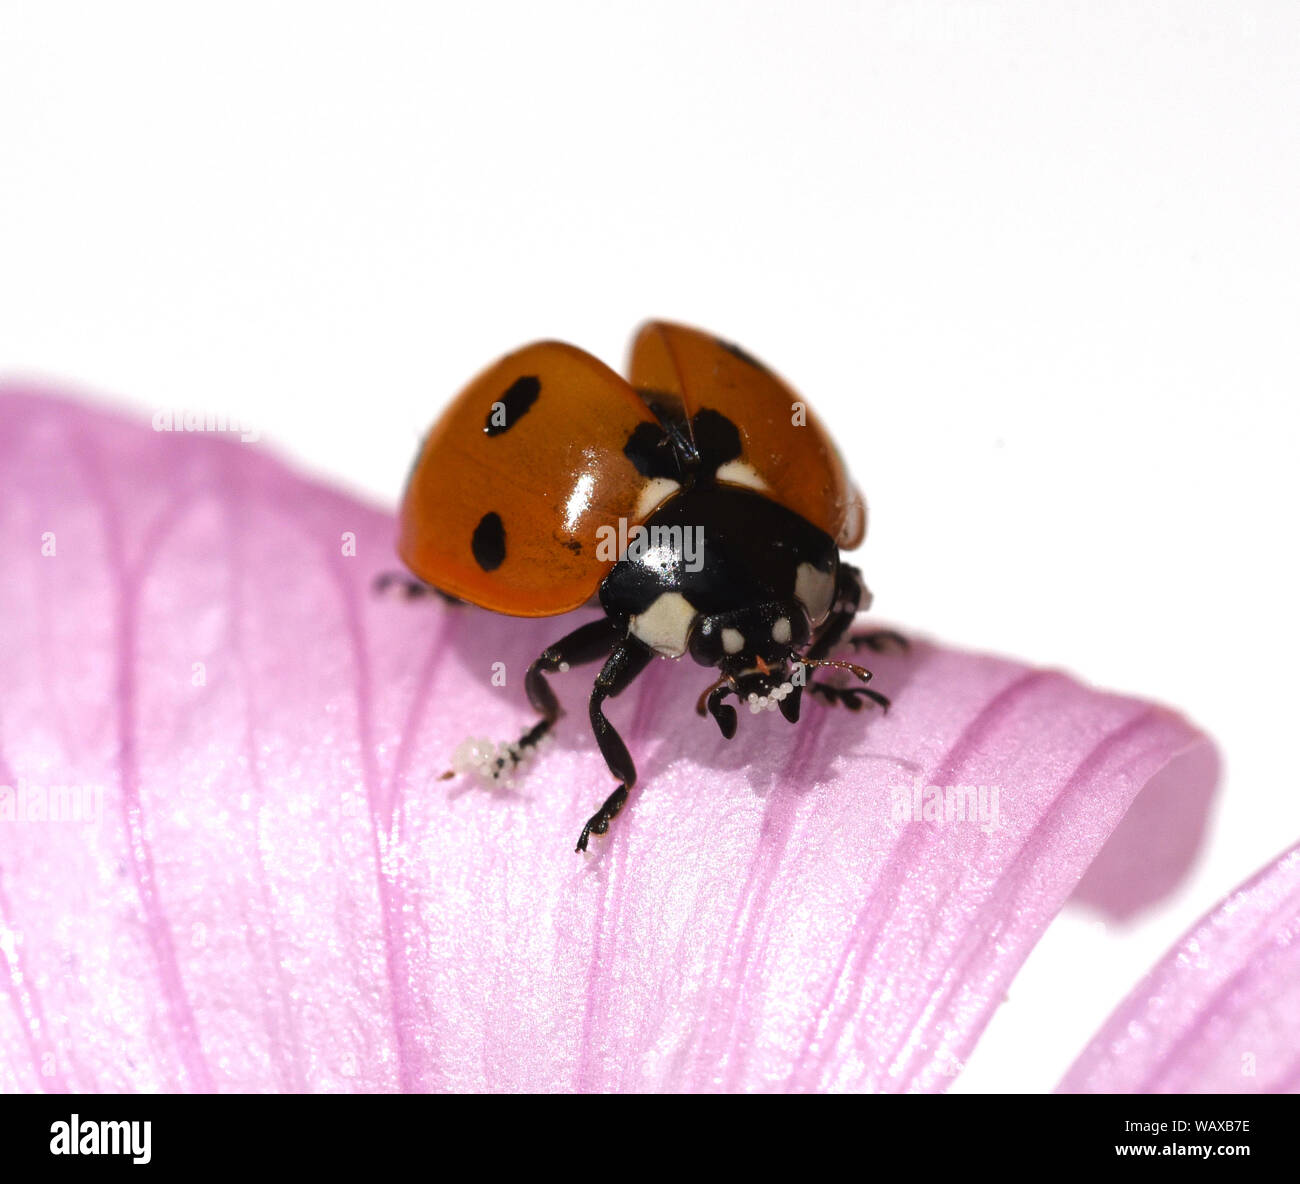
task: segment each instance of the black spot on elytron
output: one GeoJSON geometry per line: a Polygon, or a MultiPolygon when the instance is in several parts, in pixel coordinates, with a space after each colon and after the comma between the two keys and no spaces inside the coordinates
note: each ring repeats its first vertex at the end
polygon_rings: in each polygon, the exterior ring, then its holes
{"type": "Polygon", "coordinates": [[[506,544],[504,527],[500,516],[495,512],[490,512],[484,515],[474,530],[471,542],[471,549],[475,560],[483,571],[490,572],[500,567],[506,556],[506,544]]]}
{"type": "Polygon", "coordinates": [[[692,422],[693,435],[700,460],[700,468],[703,472],[711,474],[724,464],[741,456],[742,449],[740,434],[734,422],[715,410],[704,408],[697,413],[692,422]]]}
{"type": "Polygon", "coordinates": [[[581,554],[582,550],[582,543],[578,540],[567,540],[562,543],[565,547],[575,554],[581,554]]]}
{"type": "Polygon", "coordinates": [[[489,410],[484,427],[485,434],[492,437],[502,434],[515,425],[531,408],[540,394],[541,384],[537,376],[523,376],[516,380],[489,410]]]}
{"type": "Polygon", "coordinates": [[[682,474],[692,472],[698,465],[699,460],[691,434],[682,397],[677,393],[638,387],[637,392],[658,421],[677,456],[678,466],[682,474]]]}
{"type": "Polygon", "coordinates": [[[671,436],[658,425],[646,422],[639,424],[629,437],[623,449],[625,455],[641,475],[649,479],[663,477],[678,481],[682,480],[681,464],[671,436]]]}
{"type": "Polygon", "coordinates": [[[715,339],[717,345],[742,361],[764,374],[772,373],[767,366],[736,344],[720,339],[715,339]]]}
{"type": "Polygon", "coordinates": [[[669,422],[663,426],[642,423],[632,432],[624,448],[624,453],[640,474],[648,479],[663,477],[685,484],[711,477],[721,465],[740,457],[742,450],[741,435],[733,422],[717,411],[706,408],[697,413],[690,424],[669,422]]]}

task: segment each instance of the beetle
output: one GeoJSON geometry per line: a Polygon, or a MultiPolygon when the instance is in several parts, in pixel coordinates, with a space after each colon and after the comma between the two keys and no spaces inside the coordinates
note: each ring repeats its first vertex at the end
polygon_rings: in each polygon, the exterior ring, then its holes
{"type": "MultiPolygon", "coordinates": [[[[593,356],[561,341],[541,341],[511,353],[483,372],[453,401],[425,438],[404,492],[399,515],[398,554],[423,587],[495,612],[524,617],[554,616],[596,601],[604,613],[547,647],[528,668],[524,689],[540,720],[501,752],[470,749],[469,762],[494,779],[506,776],[548,736],[563,712],[546,676],[582,664],[603,662],[589,699],[590,723],[616,787],[585,824],[574,849],[585,852],[591,835],[604,835],[636,782],[635,762],[603,709],[658,657],[691,659],[718,672],[696,704],[730,740],[738,729],[732,695],[755,712],[774,709],[794,724],[805,692],[856,710],[870,702],[887,709],[888,698],[866,685],[872,674],[863,665],[830,657],[871,598],[858,569],[841,560],[866,534],[866,507],[827,432],[790,387],[769,368],[737,346],[687,326],[658,321],[645,324],[635,336],[626,380],[593,356]],[[846,669],[865,684],[848,688],[811,680],[809,670],[846,669]]],[[[906,644],[896,633],[881,631],[850,640],[875,649],[906,644]]]]}

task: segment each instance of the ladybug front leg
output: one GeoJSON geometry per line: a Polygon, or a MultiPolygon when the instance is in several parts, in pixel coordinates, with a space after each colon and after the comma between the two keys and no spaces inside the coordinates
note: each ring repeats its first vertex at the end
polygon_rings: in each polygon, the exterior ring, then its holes
{"type": "Polygon", "coordinates": [[[546,674],[565,671],[571,667],[596,661],[607,657],[624,629],[622,623],[607,616],[580,627],[546,649],[529,667],[525,676],[525,689],[531,704],[543,718],[537,727],[552,725],[562,713],[557,698],[544,677],[546,674]]]}
{"type": "Polygon", "coordinates": [[[707,712],[712,715],[725,739],[733,739],[736,733],[738,721],[736,709],[722,700],[728,696],[737,693],[729,681],[721,681],[708,689],[697,704],[697,713],[702,716],[707,712]]]}
{"type": "Polygon", "coordinates": [[[444,779],[453,777],[458,772],[473,772],[490,781],[510,784],[510,776],[533,752],[563,713],[556,696],[546,681],[545,674],[567,671],[571,666],[593,662],[605,657],[621,635],[624,626],[606,617],[580,627],[546,649],[528,668],[524,681],[529,701],[542,717],[515,742],[484,746],[478,742],[468,740],[457,750],[452,769],[442,775],[444,779]]]}
{"type": "Polygon", "coordinates": [[[524,733],[516,743],[504,747],[504,752],[496,758],[489,774],[495,779],[507,774],[522,762],[550,731],[563,712],[556,696],[546,679],[547,674],[566,671],[573,666],[594,662],[607,656],[623,629],[623,625],[607,616],[580,627],[549,647],[530,664],[525,676],[525,689],[530,703],[542,718],[524,733]]]}
{"type": "Polygon", "coordinates": [[[647,667],[653,657],[653,651],[635,637],[627,636],[610,655],[596,680],[589,703],[591,723],[602,754],[610,771],[621,782],[598,810],[585,824],[575,847],[576,852],[586,851],[590,834],[606,834],[610,823],[623,807],[636,778],[635,766],[626,745],[603,713],[604,699],[617,696],[647,667]]]}

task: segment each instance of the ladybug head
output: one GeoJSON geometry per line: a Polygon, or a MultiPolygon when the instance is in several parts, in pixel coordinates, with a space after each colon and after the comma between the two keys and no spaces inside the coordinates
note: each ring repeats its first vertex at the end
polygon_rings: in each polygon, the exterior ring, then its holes
{"type": "Polygon", "coordinates": [[[774,601],[701,617],[692,632],[689,645],[691,656],[702,665],[716,666],[722,677],[715,686],[722,692],[734,693],[754,711],[778,708],[793,692],[796,676],[791,666],[810,639],[811,627],[805,610],[796,602],[774,601]]]}
{"type": "Polygon", "coordinates": [[[694,660],[702,665],[718,667],[723,674],[736,678],[750,673],[766,677],[763,672],[765,666],[783,665],[809,642],[811,630],[806,611],[796,602],[772,601],[699,617],[690,635],[689,650],[694,660]]]}

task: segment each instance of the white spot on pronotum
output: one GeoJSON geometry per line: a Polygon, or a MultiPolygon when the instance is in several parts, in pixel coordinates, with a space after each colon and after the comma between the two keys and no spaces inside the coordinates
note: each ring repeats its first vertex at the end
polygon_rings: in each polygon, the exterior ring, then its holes
{"type": "Polygon", "coordinates": [[[717,480],[722,483],[741,486],[765,493],[770,489],[766,482],[749,463],[739,460],[733,460],[720,465],[715,474],[717,480]]]}
{"type": "Polygon", "coordinates": [[[771,632],[772,639],[780,644],[786,644],[790,642],[792,634],[790,620],[785,617],[781,617],[773,624],[771,632]]]}
{"type": "Polygon", "coordinates": [[[681,657],[686,651],[690,630],[696,616],[696,609],[678,592],[668,592],[659,596],[647,610],[631,619],[628,631],[661,655],[669,657],[681,657]]]}
{"type": "Polygon", "coordinates": [[[201,687],[206,685],[206,667],[204,662],[195,660],[192,664],[191,682],[194,687],[201,687]]]}
{"type": "Polygon", "coordinates": [[[796,401],[791,404],[792,413],[791,418],[792,426],[798,427],[802,427],[806,426],[806,417],[807,411],[805,403],[801,401],[796,401]]]}
{"type": "Polygon", "coordinates": [[[635,515],[636,519],[643,520],[648,516],[681,487],[677,481],[664,477],[655,477],[646,482],[639,495],[635,515]]]}
{"type": "Polygon", "coordinates": [[[495,687],[502,687],[506,686],[506,663],[499,661],[492,663],[491,670],[491,684],[495,687]]]}
{"type": "Polygon", "coordinates": [[[43,557],[56,557],[56,538],[55,533],[51,531],[46,531],[41,536],[41,553],[43,557]]]}
{"type": "Polygon", "coordinates": [[[834,576],[830,573],[821,571],[809,563],[801,563],[796,571],[795,596],[807,611],[811,624],[814,628],[822,623],[829,613],[834,595],[834,576]]]}
{"type": "Polygon", "coordinates": [[[356,557],[356,536],[354,532],[346,531],[341,534],[341,552],[344,557],[356,557]]]}
{"type": "Polygon", "coordinates": [[[737,654],[744,648],[745,642],[744,636],[739,630],[724,627],[721,632],[723,648],[729,654],[737,654]]]}

